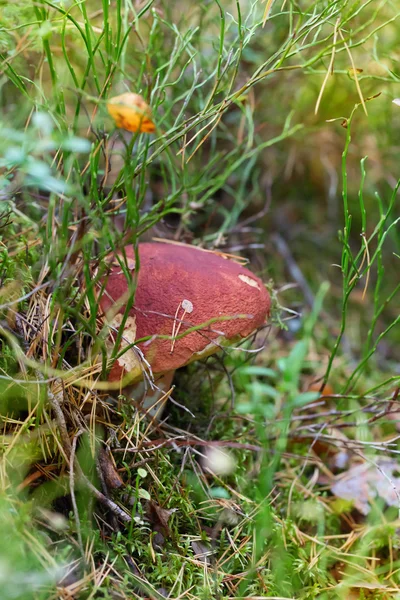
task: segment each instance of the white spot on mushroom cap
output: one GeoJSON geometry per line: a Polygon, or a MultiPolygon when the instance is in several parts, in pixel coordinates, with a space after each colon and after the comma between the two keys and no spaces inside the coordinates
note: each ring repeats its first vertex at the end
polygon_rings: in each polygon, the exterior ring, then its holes
{"type": "Polygon", "coordinates": [[[244,274],[239,274],[238,276],[240,280],[244,282],[252,287],[254,287],[258,289],[260,289],[258,282],[250,277],[244,274]]]}

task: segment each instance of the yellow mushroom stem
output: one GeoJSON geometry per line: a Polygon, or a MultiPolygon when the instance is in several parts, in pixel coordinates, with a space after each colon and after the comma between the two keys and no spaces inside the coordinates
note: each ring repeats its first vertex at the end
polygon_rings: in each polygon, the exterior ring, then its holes
{"type": "Polygon", "coordinates": [[[123,391],[124,395],[140,403],[143,410],[151,417],[158,419],[160,419],[168,398],[168,393],[171,388],[175,370],[166,373],[156,379],[154,383],[155,388],[151,389],[143,380],[141,381],[126,387],[123,391]]]}

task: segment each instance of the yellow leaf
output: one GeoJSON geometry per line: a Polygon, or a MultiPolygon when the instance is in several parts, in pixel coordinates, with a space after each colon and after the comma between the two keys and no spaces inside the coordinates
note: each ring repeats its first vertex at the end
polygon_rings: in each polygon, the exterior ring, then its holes
{"type": "Polygon", "coordinates": [[[152,119],[151,109],[141,95],[133,93],[125,93],[111,98],[107,103],[107,109],[109,113],[114,120],[117,127],[133,132],[138,132],[153,133],[155,130],[155,125],[152,119]]]}
{"type": "Polygon", "coordinates": [[[347,71],[350,78],[354,79],[357,75],[362,73],[363,71],[363,69],[359,68],[348,68],[348,70],[347,71]]]}

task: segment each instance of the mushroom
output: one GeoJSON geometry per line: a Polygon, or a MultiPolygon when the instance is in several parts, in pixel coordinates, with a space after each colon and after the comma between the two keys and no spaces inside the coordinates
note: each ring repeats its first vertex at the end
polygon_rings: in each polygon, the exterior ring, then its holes
{"type": "MultiPolygon", "coordinates": [[[[140,264],[133,307],[125,315],[130,286],[120,262],[114,258],[104,284],[99,303],[110,332],[111,348],[123,321],[124,327],[118,354],[111,367],[108,378],[112,382],[122,381],[121,386],[130,385],[143,380],[146,374],[161,390],[170,387],[175,370],[198,359],[204,358],[216,352],[223,346],[234,343],[250,334],[263,325],[270,309],[270,297],[261,280],[246,268],[221,254],[182,244],[152,242],[138,244],[140,264]]],[[[127,245],[124,249],[125,263],[133,279],[135,268],[135,248],[127,245]]],[[[144,406],[157,402],[161,396],[159,391],[148,395],[144,406]]]]}

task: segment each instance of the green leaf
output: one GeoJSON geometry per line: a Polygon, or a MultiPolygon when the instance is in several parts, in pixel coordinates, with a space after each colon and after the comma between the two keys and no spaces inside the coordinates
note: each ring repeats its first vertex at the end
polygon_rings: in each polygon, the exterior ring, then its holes
{"type": "Polygon", "coordinates": [[[64,150],[79,153],[88,153],[91,148],[91,143],[89,140],[75,136],[69,138],[62,142],[61,147],[64,150]]]}
{"type": "Polygon", "coordinates": [[[320,398],[320,392],[310,391],[302,393],[295,397],[292,401],[294,407],[300,407],[312,402],[313,402],[319,398],[320,398]]]}
{"type": "Polygon", "coordinates": [[[142,488],[141,487],[138,491],[139,498],[144,499],[150,501],[151,499],[151,497],[148,491],[142,488]]]}
{"type": "Polygon", "coordinates": [[[230,499],[230,495],[228,491],[224,488],[220,486],[216,487],[211,488],[210,493],[211,497],[215,498],[230,499]]]}
{"type": "Polygon", "coordinates": [[[254,376],[263,376],[267,377],[276,378],[277,376],[277,372],[271,368],[254,365],[250,365],[241,368],[239,373],[254,376]]]}

